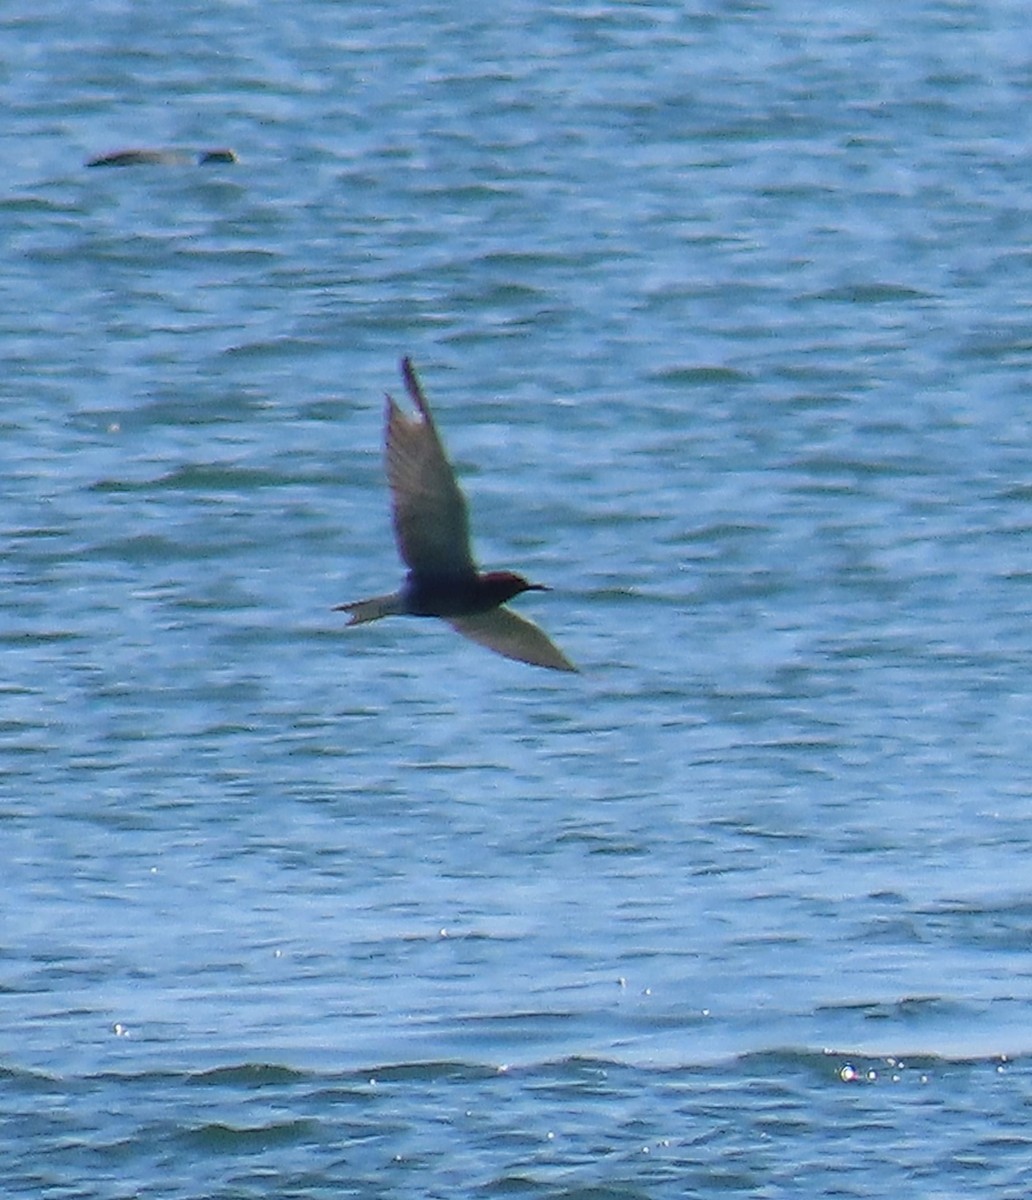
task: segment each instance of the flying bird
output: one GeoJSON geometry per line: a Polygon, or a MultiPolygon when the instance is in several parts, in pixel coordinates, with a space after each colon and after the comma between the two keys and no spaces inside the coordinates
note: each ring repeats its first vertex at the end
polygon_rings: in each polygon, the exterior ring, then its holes
{"type": "Polygon", "coordinates": [[[441,618],[469,639],[508,658],[561,671],[578,670],[536,624],[505,607],[507,601],[526,591],[548,591],[547,587],[508,571],[480,573],[471,552],[467,504],[447,457],[428,404],[409,357],[401,360],[402,379],[419,416],[407,416],[389,394],[386,398],[386,471],[391,494],[393,526],[398,550],[408,572],[402,587],[396,592],[335,607],[350,614],[349,626],[397,615],[441,618]]]}

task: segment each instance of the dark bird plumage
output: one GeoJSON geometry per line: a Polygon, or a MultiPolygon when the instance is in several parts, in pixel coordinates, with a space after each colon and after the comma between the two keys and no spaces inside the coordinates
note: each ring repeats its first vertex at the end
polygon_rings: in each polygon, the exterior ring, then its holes
{"type": "Polygon", "coordinates": [[[401,368],[406,389],[419,415],[408,417],[389,394],[386,399],[386,470],[391,493],[394,533],[401,558],[409,570],[405,582],[398,592],[337,606],[350,614],[350,626],[392,615],[440,617],[466,637],[508,658],[561,671],[577,670],[536,624],[503,606],[525,590],[549,590],[509,571],[479,573],[470,546],[468,508],[444,449],[431,412],[410,360],[403,358],[401,368]]]}
{"type": "Polygon", "coordinates": [[[236,154],[227,147],[196,152],[188,152],[180,150],[140,149],[128,149],[97,156],[87,161],[86,167],[121,167],[147,165],[177,166],[189,165],[233,164],[238,162],[236,154]]]}

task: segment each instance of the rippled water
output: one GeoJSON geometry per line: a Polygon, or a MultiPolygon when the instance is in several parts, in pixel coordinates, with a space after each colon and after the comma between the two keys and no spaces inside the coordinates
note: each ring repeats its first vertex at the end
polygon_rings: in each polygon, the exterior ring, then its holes
{"type": "Polygon", "coordinates": [[[1027,1195],[1032,998],[1029,771],[1032,205],[1027,184],[1032,82],[1024,4],[922,2],[891,13],[845,4],[501,4],[477,13],[441,4],[35,4],[5,5],[5,181],[0,192],[0,453],[4,466],[0,710],[0,1114],[5,1183],[10,1196],[766,1196],[1027,1195]],[[434,625],[399,620],[347,631],[332,605],[394,586],[398,578],[380,459],[382,400],[403,353],[413,354],[470,497],[480,558],[551,583],[553,592],[518,601],[583,669],[566,677],[497,658],[434,625]],[[239,164],[87,170],[89,157],[130,146],[234,147],[239,164]]]}

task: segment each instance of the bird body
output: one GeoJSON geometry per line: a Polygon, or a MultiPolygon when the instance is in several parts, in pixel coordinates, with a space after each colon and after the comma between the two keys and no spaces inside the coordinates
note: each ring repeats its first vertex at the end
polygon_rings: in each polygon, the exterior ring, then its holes
{"type": "Polygon", "coordinates": [[[164,165],[168,166],[189,165],[232,164],[238,161],[236,154],[228,148],[221,148],[202,151],[198,153],[175,150],[147,149],[128,149],[105,154],[88,160],[86,167],[121,167],[145,165],[164,165]]]}
{"type": "Polygon", "coordinates": [[[400,554],[409,571],[402,587],[396,592],[338,606],[338,610],[350,613],[350,626],[394,615],[443,618],[462,635],[507,657],[556,670],[575,671],[575,667],[535,624],[502,605],[527,590],[550,590],[544,585],[531,583],[511,571],[479,573],[470,546],[468,508],[440,438],[427,401],[408,357],[401,361],[402,377],[419,416],[408,417],[388,394],[386,401],[386,468],[391,493],[394,534],[400,554]]]}

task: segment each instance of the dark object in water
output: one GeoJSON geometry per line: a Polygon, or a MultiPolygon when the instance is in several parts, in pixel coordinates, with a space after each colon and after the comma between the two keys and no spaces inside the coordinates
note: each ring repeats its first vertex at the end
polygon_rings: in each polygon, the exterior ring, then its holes
{"type": "Polygon", "coordinates": [[[239,161],[234,151],[227,148],[221,148],[202,151],[198,153],[170,150],[142,149],[132,149],[119,151],[93,158],[86,163],[86,167],[119,167],[139,165],[203,165],[219,163],[235,163],[239,161]]]}
{"type": "Polygon", "coordinates": [[[569,673],[577,669],[537,625],[504,606],[507,601],[526,590],[550,590],[509,571],[479,573],[470,546],[467,506],[410,360],[404,357],[400,366],[407,390],[418,411],[418,418],[406,416],[388,394],[386,405],[386,467],[391,494],[394,531],[399,552],[408,569],[406,580],[398,592],[337,606],[336,610],[351,613],[350,626],[394,615],[440,617],[466,637],[508,658],[569,673]]]}

